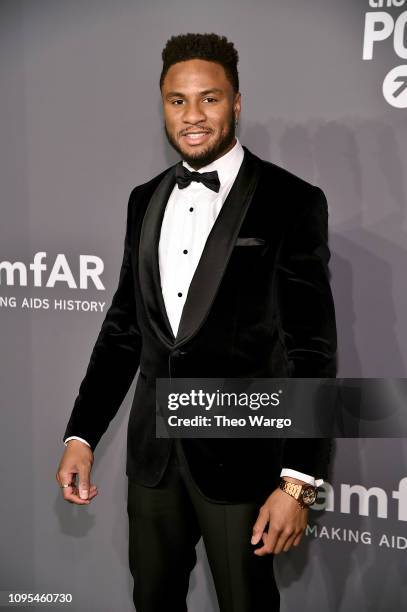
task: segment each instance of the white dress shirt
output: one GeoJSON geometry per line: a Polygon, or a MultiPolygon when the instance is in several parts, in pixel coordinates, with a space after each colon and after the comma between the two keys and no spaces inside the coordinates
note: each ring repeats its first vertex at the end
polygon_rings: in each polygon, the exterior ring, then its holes
{"type": "MultiPolygon", "coordinates": [[[[244,149],[238,139],[231,150],[213,162],[201,168],[197,172],[206,172],[217,171],[220,183],[219,192],[214,192],[201,183],[193,181],[183,190],[176,184],[168,199],[162,223],[158,250],[161,287],[167,314],[174,336],[176,335],[190,284],[199,261],[207,239],[225,200],[234,182],[244,157],[244,149]]],[[[315,480],[313,476],[284,467],[279,475],[296,478],[315,486],[319,486],[323,483],[322,479],[315,480]]],[[[89,445],[86,440],[72,435],[65,440],[65,445],[69,439],[77,439],[89,445]]],[[[187,162],[183,161],[183,165],[190,171],[195,171],[187,162]]]]}

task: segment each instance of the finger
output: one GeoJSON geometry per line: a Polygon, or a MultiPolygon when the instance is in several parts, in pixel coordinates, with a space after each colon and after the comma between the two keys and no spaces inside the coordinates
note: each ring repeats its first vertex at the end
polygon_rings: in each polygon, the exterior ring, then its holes
{"type": "Polygon", "coordinates": [[[78,505],[87,505],[90,503],[90,499],[84,500],[81,499],[78,494],[75,493],[69,494],[63,498],[68,502],[71,503],[78,505]]]}
{"type": "Polygon", "coordinates": [[[79,466],[79,484],[78,488],[79,492],[79,497],[86,500],[89,496],[90,486],[90,466],[84,465],[86,466],[79,466]]]}
{"type": "Polygon", "coordinates": [[[297,537],[295,533],[292,536],[287,539],[285,544],[282,549],[283,552],[288,552],[291,548],[296,538],[297,537]]]}
{"type": "Polygon", "coordinates": [[[91,484],[89,492],[89,495],[88,499],[90,500],[94,498],[98,494],[98,490],[96,486],[96,485],[91,484]]]}
{"type": "Polygon", "coordinates": [[[269,526],[268,532],[263,535],[263,546],[254,550],[254,554],[258,556],[263,556],[272,553],[281,531],[269,526]]]}
{"type": "Polygon", "coordinates": [[[75,477],[75,473],[73,472],[69,472],[65,470],[59,470],[56,474],[56,479],[60,487],[65,484],[70,484],[74,477],[75,477]]]}
{"type": "MultiPolygon", "coordinates": [[[[91,500],[91,495],[90,493],[87,499],[82,499],[79,494],[78,486],[72,486],[64,489],[64,499],[70,503],[74,503],[78,505],[88,505],[91,500]]],[[[95,495],[94,493],[92,499],[95,495]]]]}
{"type": "Polygon", "coordinates": [[[83,505],[89,503],[88,500],[82,500],[79,495],[78,489],[76,483],[76,473],[62,472],[64,473],[60,473],[60,478],[61,486],[64,484],[70,485],[62,488],[63,497],[66,501],[80,505],[83,505]]]}
{"type": "Polygon", "coordinates": [[[262,537],[266,527],[269,520],[269,516],[267,511],[265,509],[261,508],[257,519],[253,527],[251,540],[251,544],[255,545],[259,542],[262,537]]]}
{"type": "Polygon", "coordinates": [[[68,492],[64,497],[65,500],[71,503],[74,503],[78,505],[88,505],[98,494],[98,490],[91,487],[88,498],[86,500],[80,498],[78,490],[75,486],[71,492],[68,492]]]}
{"type": "Polygon", "coordinates": [[[72,492],[76,486],[76,472],[61,471],[58,475],[57,479],[61,488],[64,497],[72,492]]]}
{"type": "Polygon", "coordinates": [[[300,532],[295,538],[293,542],[293,546],[295,547],[298,546],[302,538],[303,534],[303,532],[300,532]]]}
{"type": "Polygon", "coordinates": [[[291,539],[291,538],[295,537],[296,532],[294,531],[296,530],[285,529],[280,535],[274,547],[273,553],[277,555],[281,553],[288,544],[291,539]]]}

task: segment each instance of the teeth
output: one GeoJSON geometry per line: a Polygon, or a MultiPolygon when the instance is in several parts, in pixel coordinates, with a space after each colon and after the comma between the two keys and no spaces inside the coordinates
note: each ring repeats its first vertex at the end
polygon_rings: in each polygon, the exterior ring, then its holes
{"type": "Polygon", "coordinates": [[[189,138],[196,139],[200,138],[203,134],[206,134],[203,132],[201,133],[193,133],[187,134],[188,139],[189,138]]]}

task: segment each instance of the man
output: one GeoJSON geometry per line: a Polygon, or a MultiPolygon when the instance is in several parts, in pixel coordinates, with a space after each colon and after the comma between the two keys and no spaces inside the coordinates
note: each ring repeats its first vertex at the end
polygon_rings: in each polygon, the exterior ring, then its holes
{"type": "Polygon", "coordinates": [[[240,144],[234,133],[241,111],[237,66],[238,56],[233,44],[214,34],[188,34],[172,37],[165,46],[160,84],[167,139],[183,160],[132,191],[129,201],[123,259],[118,287],[99,334],[63,439],[67,446],[56,476],[67,501],[87,505],[97,494],[97,488],[89,483],[94,449],[116,413],[140,365],[140,371],[128,424],[127,457],[130,568],[134,578],[134,603],[138,612],[185,611],[189,577],[196,560],[195,546],[202,535],[222,612],[255,612],[279,610],[279,593],[273,577],[273,556],[300,544],[315,486],[326,474],[330,445],[323,439],[164,439],[155,437],[155,381],[157,377],[335,377],[336,328],[333,303],[328,281],[327,208],[324,192],[272,163],[260,159],[240,144]]]}

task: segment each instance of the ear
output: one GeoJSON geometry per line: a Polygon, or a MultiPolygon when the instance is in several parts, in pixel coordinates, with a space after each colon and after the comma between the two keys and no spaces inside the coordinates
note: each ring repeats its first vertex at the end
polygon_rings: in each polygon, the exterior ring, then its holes
{"type": "Polygon", "coordinates": [[[241,93],[237,92],[234,97],[234,101],[233,105],[235,120],[239,120],[240,115],[241,111],[241,93]]]}

